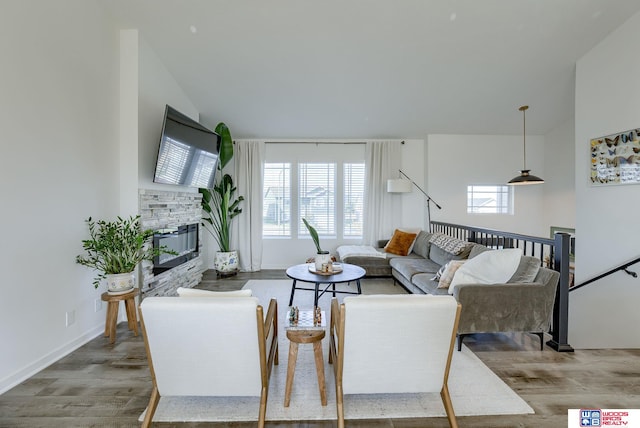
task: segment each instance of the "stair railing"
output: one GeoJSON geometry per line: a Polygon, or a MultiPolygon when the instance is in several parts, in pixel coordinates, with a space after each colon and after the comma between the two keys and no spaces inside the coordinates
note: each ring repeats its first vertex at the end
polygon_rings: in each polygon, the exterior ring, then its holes
{"type": "Polygon", "coordinates": [[[627,262],[604,273],[590,279],[584,282],[571,287],[569,291],[572,292],[587,285],[597,281],[603,278],[619,271],[623,271],[633,277],[637,279],[638,275],[635,271],[630,271],[628,268],[633,265],[640,262],[640,257],[639,257],[631,261],[627,262]]]}
{"type": "Polygon", "coordinates": [[[448,223],[431,221],[431,231],[441,233],[464,240],[481,244],[493,249],[506,248],[518,248],[522,250],[523,254],[539,258],[541,265],[558,271],[560,275],[555,301],[552,320],[552,339],[547,341],[547,345],[559,352],[573,352],[573,348],[568,343],[568,300],[570,271],[569,266],[571,239],[570,234],[559,232],[552,238],[545,238],[448,223]]]}

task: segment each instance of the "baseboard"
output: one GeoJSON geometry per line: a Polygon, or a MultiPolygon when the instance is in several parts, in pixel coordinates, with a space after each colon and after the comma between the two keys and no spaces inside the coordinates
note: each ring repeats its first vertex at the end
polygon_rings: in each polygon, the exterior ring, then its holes
{"type": "Polygon", "coordinates": [[[49,353],[41,358],[10,375],[0,381],[0,393],[1,395],[60,359],[74,351],[91,340],[104,333],[104,327],[97,326],[86,333],[49,353]]]}
{"type": "Polygon", "coordinates": [[[263,265],[259,268],[262,270],[285,270],[290,267],[292,266],[290,265],[281,265],[269,264],[265,264],[267,265],[263,265]]]}

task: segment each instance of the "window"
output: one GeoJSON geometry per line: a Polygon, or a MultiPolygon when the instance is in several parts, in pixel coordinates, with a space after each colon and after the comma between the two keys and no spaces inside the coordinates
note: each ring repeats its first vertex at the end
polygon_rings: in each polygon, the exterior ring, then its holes
{"type": "Polygon", "coordinates": [[[321,237],[337,239],[360,239],[363,234],[363,214],[365,179],[364,144],[344,144],[272,143],[267,145],[267,154],[264,166],[263,209],[263,237],[268,238],[278,238],[309,239],[309,233],[301,219],[306,218],[316,229],[321,237]]]}
{"type": "Polygon", "coordinates": [[[291,236],[290,207],[291,190],[290,185],[290,175],[291,167],[290,163],[266,163],[264,167],[263,202],[263,236],[291,236]]]}
{"type": "Polygon", "coordinates": [[[480,214],[513,214],[513,207],[512,186],[502,185],[469,185],[467,188],[467,213],[480,214]]]}
{"type": "MultiPolygon", "coordinates": [[[[336,236],[335,217],[336,208],[335,205],[335,169],[336,165],[333,163],[302,163],[298,165],[298,208],[299,216],[305,219],[314,226],[320,236],[336,236]]],[[[308,231],[303,223],[300,221],[298,225],[298,236],[308,235],[308,231]]]]}
{"type": "Polygon", "coordinates": [[[348,237],[362,237],[363,233],[363,222],[364,190],[365,168],[364,163],[344,163],[344,170],[343,178],[344,186],[344,197],[343,236],[348,237]]]}

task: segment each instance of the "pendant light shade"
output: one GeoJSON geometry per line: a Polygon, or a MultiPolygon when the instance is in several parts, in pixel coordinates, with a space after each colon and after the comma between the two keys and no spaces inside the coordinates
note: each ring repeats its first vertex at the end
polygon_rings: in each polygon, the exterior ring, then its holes
{"type": "Polygon", "coordinates": [[[542,178],[529,174],[530,170],[521,170],[519,175],[510,180],[507,184],[512,185],[540,184],[544,183],[544,180],[542,178]]]}
{"type": "Polygon", "coordinates": [[[510,180],[507,184],[510,185],[521,185],[536,184],[540,184],[545,183],[543,179],[531,174],[529,169],[526,169],[526,121],[525,112],[530,107],[526,106],[521,106],[518,110],[523,112],[523,169],[521,170],[519,175],[510,180]]]}

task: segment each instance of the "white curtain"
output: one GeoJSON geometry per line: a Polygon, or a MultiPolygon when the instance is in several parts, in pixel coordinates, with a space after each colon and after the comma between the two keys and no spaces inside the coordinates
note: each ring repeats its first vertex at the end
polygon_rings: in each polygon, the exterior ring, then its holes
{"type": "Polygon", "coordinates": [[[393,232],[394,220],[398,215],[393,205],[393,195],[386,191],[387,179],[398,178],[401,164],[401,141],[394,141],[370,141],[366,143],[366,152],[365,156],[366,170],[365,182],[367,191],[365,192],[364,205],[364,227],[363,238],[364,244],[376,246],[377,240],[390,238],[393,232]]]}
{"type": "Polygon", "coordinates": [[[232,227],[232,248],[238,248],[239,258],[239,266],[241,271],[260,271],[262,259],[262,215],[263,205],[262,201],[263,183],[263,169],[265,153],[265,141],[239,140],[235,142],[234,159],[235,183],[237,187],[236,195],[241,195],[246,199],[241,203],[242,213],[236,217],[232,227]]]}

